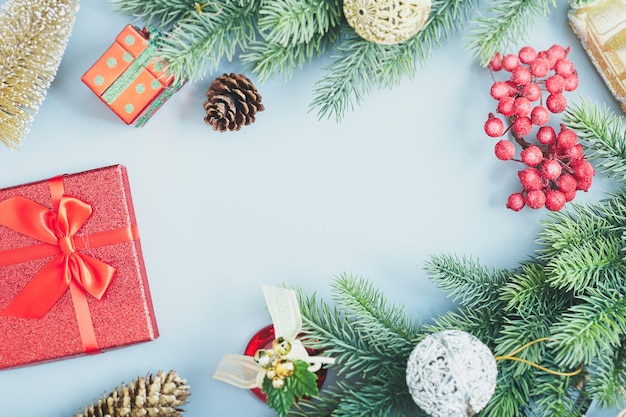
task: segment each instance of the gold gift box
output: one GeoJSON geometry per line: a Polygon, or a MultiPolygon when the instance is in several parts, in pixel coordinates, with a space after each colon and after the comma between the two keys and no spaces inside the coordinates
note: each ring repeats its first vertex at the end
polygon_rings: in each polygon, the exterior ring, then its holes
{"type": "Polygon", "coordinates": [[[598,0],[570,10],[568,14],[568,20],[572,29],[580,40],[583,47],[622,109],[626,114],[626,0],[598,0]]]}

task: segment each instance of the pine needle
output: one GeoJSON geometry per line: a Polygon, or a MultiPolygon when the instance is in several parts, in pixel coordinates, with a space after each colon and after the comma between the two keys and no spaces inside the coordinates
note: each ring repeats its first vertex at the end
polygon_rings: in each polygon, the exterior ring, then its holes
{"type": "Polygon", "coordinates": [[[535,24],[538,17],[545,17],[549,14],[550,6],[556,7],[556,0],[491,0],[482,10],[481,14],[474,20],[467,47],[478,60],[483,67],[492,59],[496,52],[506,54],[509,48],[516,44],[521,39],[525,38],[528,32],[535,24]]]}
{"type": "Polygon", "coordinates": [[[79,5],[77,0],[8,0],[0,10],[0,140],[9,148],[16,149],[30,130],[30,126],[46,96],[49,87],[55,77],[68,41],[79,5]]]}
{"type": "Polygon", "coordinates": [[[563,116],[564,123],[576,132],[581,139],[586,140],[588,144],[587,148],[591,153],[588,158],[597,163],[596,167],[606,173],[609,177],[615,179],[622,184],[626,184],[626,129],[623,123],[623,117],[615,115],[605,104],[602,108],[584,99],[578,104],[567,108],[563,116]]]}

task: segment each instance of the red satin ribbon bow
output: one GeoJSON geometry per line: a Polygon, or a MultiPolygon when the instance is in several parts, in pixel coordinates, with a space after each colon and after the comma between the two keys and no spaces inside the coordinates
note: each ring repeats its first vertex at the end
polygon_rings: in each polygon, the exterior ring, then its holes
{"type": "MultiPolygon", "coordinates": [[[[44,242],[29,248],[31,259],[56,255],[17,295],[0,314],[6,316],[38,319],[43,317],[72,285],[76,285],[99,300],[103,296],[110,284],[116,269],[97,259],[79,252],[88,246],[86,239],[75,236],[92,213],[92,206],[76,198],[63,195],[59,201],[57,213],[30,200],[20,196],[10,198],[0,203],[0,224],[18,232],[44,242]]],[[[16,263],[15,258],[4,263],[16,263]]]]}

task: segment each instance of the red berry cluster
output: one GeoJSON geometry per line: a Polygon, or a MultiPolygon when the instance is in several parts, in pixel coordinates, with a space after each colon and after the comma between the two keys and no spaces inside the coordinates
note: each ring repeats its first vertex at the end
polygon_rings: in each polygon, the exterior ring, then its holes
{"type": "Polygon", "coordinates": [[[553,211],[561,210],[565,203],[572,200],[578,190],[587,191],[591,185],[595,171],[584,156],[582,147],[574,131],[561,124],[558,133],[549,123],[551,115],[563,112],[568,105],[564,92],[574,91],[578,85],[578,75],[573,63],[566,58],[570,50],[556,44],[546,50],[537,52],[533,47],[527,46],[520,49],[519,53],[501,56],[498,52],[488,65],[492,74],[504,70],[508,75],[508,81],[494,81],[489,94],[498,102],[496,111],[502,118],[490,112],[483,128],[489,137],[501,137],[510,131],[515,141],[521,148],[519,160],[515,158],[516,146],[512,140],[502,139],[495,144],[495,155],[501,160],[511,160],[524,163],[527,167],[518,172],[523,191],[510,194],[506,206],[515,211],[521,210],[525,205],[534,209],[544,207],[553,211]],[[531,134],[536,126],[536,143],[531,143],[524,139],[531,134]],[[542,99],[545,91],[548,98],[542,99]]]}

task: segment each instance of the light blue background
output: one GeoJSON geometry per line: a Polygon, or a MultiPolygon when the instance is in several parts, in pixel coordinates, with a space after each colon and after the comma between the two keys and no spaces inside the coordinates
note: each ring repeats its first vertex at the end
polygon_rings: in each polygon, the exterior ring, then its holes
{"type": "MultiPolygon", "coordinates": [[[[372,92],[358,108],[346,114],[340,125],[333,120],[320,120],[308,108],[314,83],[323,76],[328,57],[307,65],[290,80],[261,84],[238,63],[224,62],[216,72],[178,92],[143,129],[126,126],[79,80],[127,23],[144,24],[114,13],[106,1],[83,0],[63,62],[26,140],[19,151],[0,150],[0,188],[117,163],[127,165],[161,337],[155,341],[102,354],[0,372],[1,416],[67,417],[123,381],[160,370],[176,369],[193,387],[187,416],[272,416],[271,412],[251,394],[210,378],[223,354],[242,352],[249,338],[269,321],[259,282],[293,284],[328,298],[328,282],[339,273],[350,273],[370,279],[394,303],[405,305],[408,312],[422,322],[453,307],[445,295],[429,283],[421,267],[430,254],[451,253],[472,256],[489,266],[512,267],[533,253],[541,221],[547,218],[546,210],[513,212],[505,208],[506,197],[518,187],[515,164],[498,161],[492,151],[495,141],[483,135],[483,123],[496,104],[487,94],[492,81],[488,71],[478,67],[466,50],[466,30],[437,50],[413,80],[406,79],[397,88],[372,92]],[[220,134],[205,125],[202,105],[210,80],[224,72],[245,72],[257,84],[266,107],[254,124],[236,132],[220,134]]],[[[567,24],[565,1],[531,31],[525,43],[544,50],[554,43],[573,47],[570,57],[580,73],[580,88],[568,96],[573,103],[581,95],[621,112],[567,24]]],[[[596,200],[613,186],[599,175],[589,194],[579,193],[576,201],[596,200]]],[[[595,417],[616,415],[616,411],[588,414],[595,417]]]]}

